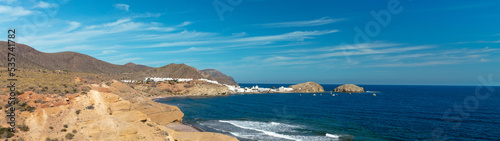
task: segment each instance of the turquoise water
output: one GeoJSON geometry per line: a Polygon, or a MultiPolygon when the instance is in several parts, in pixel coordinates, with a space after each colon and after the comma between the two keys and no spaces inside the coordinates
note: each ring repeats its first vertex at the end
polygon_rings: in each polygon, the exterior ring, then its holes
{"type": "MultiPolygon", "coordinates": [[[[177,106],[185,113],[184,122],[198,127],[206,131],[217,132],[237,137],[241,140],[302,140],[306,141],[315,140],[441,140],[500,140],[500,87],[489,87],[491,88],[472,86],[400,86],[378,85],[361,85],[369,93],[332,93],[339,95],[332,96],[331,92],[314,94],[304,93],[274,94],[241,94],[219,97],[196,97],[174,98],[156,100],[159,102],[177,106]]],[[[289,86],[281,84],[259,84],[260,87],[289,86]]],[[[339,85],[321,85],[329,92],[339,85]]],[[[244,86],[251,86],[255,84],[240,84],[244,86]]]]}

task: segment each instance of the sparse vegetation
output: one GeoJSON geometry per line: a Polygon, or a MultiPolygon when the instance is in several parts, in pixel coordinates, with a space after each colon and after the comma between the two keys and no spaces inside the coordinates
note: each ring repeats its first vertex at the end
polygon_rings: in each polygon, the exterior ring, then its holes
{"type": "Polygon", "coordinates": [[[68,130],[66,129],[61,129],[61,132],[66,132],[68,130]]]}
{"type": "Polygon", "coordinates": [[[65,138],[70,140],[73,139],[74,135],[75,134],[69,133],[68,132],[65,136],[65,138]]]}
{"type": "Polygon", "coordinates": [[[11,132],[10,132],[8,128],[4,128],[0,126],[0,138],[10,138],[14,136],[15,135],[11,132]]]}
{"type": "Polygon", "coordinates": [[[92,105],[85,107],[90,110],[93,110],[94,108],[94,106],[92,105]]]}
{"type": "Polygon", "coordinates": [[[65,128],[68,128],[68,125],[66,124],[62,126],[65,128]]]}
{"type": "Polygon", "coordinates": [[[76,110],[75,112],[78,116],[80,114],[81,110],[76,110]]]}
{"type": "Polygon", "coordinates": [[[57,139],[50,139],[48,136],[45,141],[60,141],[56,138],[57,139]]]}
{"type": "Polygon", "coordinates": [[[20,125],[19,124],[18,129],[24,132],[26,132],[30,130],[28,126],[26,125],[20,125]]]}
{"type": "Polygon", "coordinates": [[[72,133],[75,134],[78,132],[76,130],[72,130],[72,133]]]}

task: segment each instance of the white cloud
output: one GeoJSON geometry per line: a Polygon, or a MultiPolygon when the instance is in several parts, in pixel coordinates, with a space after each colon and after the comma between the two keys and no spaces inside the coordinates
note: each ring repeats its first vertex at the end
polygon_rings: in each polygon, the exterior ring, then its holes
{"type": "Polygon", "coordinates": [[[14,4],[12,3],[17,2],[17,0],[0,0],[0,2],[6,2],[8,4],[14,4]]]}
{"type": "Polygon", "coordinates": [[[121,10],[129,11],[129,8],[130,6],[126,4],[115,4],[114,7],[121,10]]]}
{"type": "Polygon", "coordinates": [[[24,16],[28,15],[33,14],[33,11],[27,10],[22,7],[15,7],[0,5],[0,14],[2,15],[6,14],[4,15],[15,17],[24,16]]]}
{"type": "Polygon", "coordinates": [[[489,62],[490,60],[482,58],[478,61],[483,62],[489,62]]]}
{"type": "Polygon", "coordinates": [[[0,23],[5,22],[9,22],[18,20],[21,17],[31,15],[35,13],[34,11],[27,10],[22,7],[14,7],[2,5],[0,5],[0,23]]]}
{"type": "Polygon", "coordinates": [[[148,12],[144,13],[139,13],[141,14],[133,13],[131,17],[132,18],[146,18],[155,17],[159,17],[163,14],[159,13],[151,13],[148,12]]]}
{"type": "Polygon", "coordinates": [[[266,42],[287,41],[301,41],[305,39],[309,39],[314,37],[312,36],[316,36],[323,35],[338,32],[338,30],[326,30],[322,31],[298,31],[282,34],[277,35],[259,36],[250,37],[238,38],[228,38],[230,39],[225,38],[221,40],[213,40],[195,41],[191,41],[171,42],[167,42],[141,47],[142,48],[168,47],[179,46],[184,46],[199,45],[203,44],[204,45],[211,44],[232,43],[258,42],[266,42]]]}
{"type": "Polygon", "coordinates": [[[48,8],[57,7],[58,5],[53,3],[49,3],[41,1],[40,1],[33,7],[36,8],[48,8]]]}
{"type": "Polygon", "coordinates": [[[477,43],[500,43],[500,40],[496,41],[489,41],[479,40],[481,41],[476,41],[462,42],[452,43],[455,44],[462,44],[477,43]]]}
{"type": "Polygon", "coordinates": [[[328,17],[323,17],[323,18],[312,20],[304,21],[300,21],[282,22],[276,23],[260,24],[260,26],[268,28],[285,27],[300,27],[315,26],[324,25],[340,21],[344,20],[346,19],[332,19],[328,17]]]}
{"type": "Polygon", "coordinates": [[[119,51],[113,50],[104,50],[99,54],[97,55],[105,55],[115,53],[119,51]]]}
{"type": "Polygon", "coordinates": [[[454,60],[456,61],[430,61],[426,62],[410,63],[400,63],[382,64],[373,65],[363,66],[366,67],[414,67],[431,66],[441,65],[456,64],[464,62],[462,61],[454,60]]]}
{"type": "Polygon", "coordinates": [[[420,57],[431,56],[435,54],[429,53],[418,53],[416,54],[406,54],[402,55],[388,56],[375,56],[371,59],[374,60],[384,60],[397,61],[405,59],[422,58],[420,57]]]}
{"type": "Polygon", "coordinates": [[[199,52],[212,51],[217,50],[216,48],[200,47],[189,47],[191,48],[181,50],[171,51],[164,51],[160,53],[177,53],[192,52],[199,52]]]}
{"type": "MultiPolygon", "coordinates": [[[[69,23],[65,30],[55,31],[55,32],[43,35],[31,36],[24,36],[19,38],[19,42],[34,46],[45,51],[63,51],[64,46],[73,46],[76,44],[82,44],[90,42],[95,42],[94,38],[99,40],[106,39],[108,41],[115,41],[125,42],[135,40],[143,40],[148,38],[148,36],[137,36],[137,32],[145,33],[153,31],[172,31],[178,29],[171,27],[165,27],[160,24],[155,23],[151,23],[135,22],[130,18],[124,18],[112,22],[93,25],[84,26],[82,27],[81,23],[73,21],[67,23],[69,23]],[[124,36],[116,36],[118,32],[119,33],[124,36]],[[89,40],[94,39],[91,41],[89,40]]],[[[179,32],[183,34],[180,37],[190,38],[190,36],[197,37],[190,34],[197,34],[199,33],[183,32],[179,32]]],[[[87,48],[83,48],[83,50],[87,50],[102,49],[97,45],[93,45],[87,48]]],[[[168,34],[159,34],[160,37],[167,35],[168,34]]]]}
{"type": "Polygon", "coordinates": [[[64,31],[67,32],[77,29],[79,26],[80,28],[81,23],[73,21],[69,22],[68,22],[70,26],[64,31]]]}

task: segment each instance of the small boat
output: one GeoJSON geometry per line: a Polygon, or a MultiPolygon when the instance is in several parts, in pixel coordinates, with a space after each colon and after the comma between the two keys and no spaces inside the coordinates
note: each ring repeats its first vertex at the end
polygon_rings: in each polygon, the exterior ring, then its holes
{"type": "Polygon", "coordinates": [[[322,94],[319,95],[322,96],[322,94]]]}
{"type": "Polygon", "coordinates": [[[375,92],[373,95],[374,96],[376,96],[375,92]]]}
{"type": "Polygon", "coordinates": [[[351,94],[350,92],[349,94],[351,94]]]}
{"type": "Polygon", "coordinates": [[[313,96],[316,96],[316,94],[313,94],[313,96]]]}
{"type": "Polygon", "coordinates": [[[335,94],[331,95],[334,96],[335,96],[335,94]]]}
{"type": "Polygon", "coordinates": [[[302,94],[298,95],[301,96],[301,95],[302,94]]]}

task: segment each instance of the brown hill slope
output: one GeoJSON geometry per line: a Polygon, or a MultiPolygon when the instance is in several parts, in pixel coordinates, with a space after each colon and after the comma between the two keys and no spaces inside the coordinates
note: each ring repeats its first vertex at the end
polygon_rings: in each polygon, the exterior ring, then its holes
{"type": "Polygon", "coordinates": [[[228,76],[217,70],[213,69],[205,69],[200,71],[203,72],[210,74],[214,79],[220,83],[225,84],[234,85],[238,85],[238,83],[230,76],[228,76]]]}
{"type": "MultiPolygon", "coordinates": [[[[16,44],[15,52],[16,63],[16,67],[21,68],[39,69],[58,70],[63,70],[77,72],[97,73],[110,74],[132,73],[138,71],[151,68],[146,66],[128,65],[117,65],[102,61],[95,58],[87,55],[74,52],[69,52],[47,53],[41,52],[33,48],[23,44],[16,44]]],[[[0,57],[7,58],[8,47],[7,46],[7,42],[3,41],[0,41],[0,57]]],[[[6,67],[7,61],[6,59],[1,59],[0,67],[6,67]]]]}
{"type": "Polygon", "coordinates": [[[232,77],[228,77],[228,76],[216,70],[212,69],[203,70],[201,71],[193,67],[189,66],[185,64],[176,64],[172,63],[170,64],[162,67],[149,69],[147,70],[138,72],[128,75],[129,78],[138,80],[142,80],[146,77],[160,77],[183,78],[187,78],[200,79],[202,78],[211,80],[215,80],[222,84],[237,85],[238,85],[234,80],[232,77]]]}
{"type": "MultiPolygon", "coordinates": [[[[29,46],[17,43],[15,50],[16,67],[19,68],[40,69],[57,70],[62,70],[76,72],[95,73],[99,74],[116,75],[121,74],[118,78],[125,79],[129,79],[144,80],[144,77],[162,77],[185,78],[191,78],[198,79],[203,78],[211,80],[215,80],[223,84],[238,85],[231,76],[229,77],[218,71],[210,69],[212,71],[201,71],[193,67],[183,64],[171,64],[157,68],[153,68],[148,66],[133,64],[135,63],[128,63],[124,65],[117,65],[106,62],[87,55],[75,52],[69,52],[47,53],[41,52],[29,46]]],[[[3,41],[0,41],[0,58],[7,58],[7,53],[9,52],[7,42],[3,41]]],[[[0,67],[7,67],[7,59],[0,59],[0,67]]]]}

